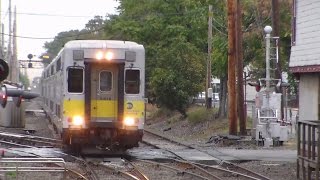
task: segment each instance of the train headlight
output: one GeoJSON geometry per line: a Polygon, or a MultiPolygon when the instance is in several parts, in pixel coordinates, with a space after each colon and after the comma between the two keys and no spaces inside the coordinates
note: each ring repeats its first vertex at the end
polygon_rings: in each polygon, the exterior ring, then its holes
{"type": "Polygon", "coordinates": [[[130,117],[125,117],[124,120],[124,125],[128,126],[132,126],[136,124],[136,120],[134,118],[130,117]]]}
{"type": "Polygon", "coordinates": [[[103,59],[103,52],[98,52],[96,55],[96,59],[99,60],[103,59]]]}
{"type": "Polygon", "coordinates": [[[74,116],[72,119],[72,125],[79,126],[83,125],[84,123],[84,118],[81,116],[74,116]]]}
{"type": "Polygon", "coordinates": [[[111,52],[107,52],[105,55],[105,59],[110,60],[114,59],[113,58],[113,53],[111,52]]]}

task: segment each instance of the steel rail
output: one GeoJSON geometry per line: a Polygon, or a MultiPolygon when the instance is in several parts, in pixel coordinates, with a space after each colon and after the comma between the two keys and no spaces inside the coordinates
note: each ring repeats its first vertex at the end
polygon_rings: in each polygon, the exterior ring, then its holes
{"type": "Polygon", "coordinates": [[[149,179],[138,167],[128,160],[126,159],[121,159],[126,163],[128,163],[131,167],[132,165],[132,171],[129,171],[133,174],[131,175],[135,174],[138,179],[141,180],[149,180],[149,179]]]}
{"type": "MultiPolygon", "coordinates": [[[[254,179],[256,179],[255,178],[263,180],[269,180],[271,179],[267,177],[260,174],[239,166],[231,162],[220,159],[209,153],[191,145],[188,145],[174,140],[164,136],[158,134],[145,129],[143,131],[153,135],[169,141],[173,143],[175,143],[179,145],[184,146],[190,149],[194,149],[204,153],[212,157],[219,159],[221,162],[219,165],[224,168],[231,168],[229,167],[240,169],[238,170],[245,172],[243,173],[233,171],[233,173],[241,174],[245,175],[244,173],[250,174],[252,175],[248,176],[249,177],[250,177],[254,179]]],[[[175,153],[174,152],[167,149],[165,149],[178,157],[183,160],[186,160],[179,156],[175,153]]],[[[151,145],[160,149],[164,149],[156,145],[151,145]]],[[[149,144],[151,144],[147,142],[145,142],[143,143],[149,144]]],[[[217,151],[223,154],[225,154],[219,151],[217,151]]],[[[240,160],[242,159],[236,158],[240,160]]],[[[227,155],[226,153],[225,155],[227,155]]]]}
{"type": "Polygon", "coordinates": [[[0,137],[4,138],[3,139],[7,138],[19,140],[32,142],[33,143],[37,143],[48,144],[52,145],[61,146],[61,140],[60,140],[49,138],[37,136],[23,135],[25,134],[10,133],[2,131],[0,131],[0,137]]]}
{"type": "MultiPolygon", "coordinates": [[[[174,172],[178,172],[178,174],[188,174],[190,175],[201,179],[210,180],[210,179],[201,175],[191,172],[190,172],[176,168],[169,165],[164,164],[151,161],[147,160],[141,160],[137,159],[137,161],[138,161],[151,164],[156,166],[160,166],[170,170],[173,170],[174,172]]],[[[220,180],[220,178],[216,178],[219,180],[220,180]]]]}
{"type": "Polygon", "coordinates": [[[76,162],[77,162],[84,168],[86,172],[85,174],[89,176],[91,180],[99,180],[99,178],[97,174],[95,172],[90,166],[88,162],[83,158],[81,156],[81,158],[70,155],[68,155],[69,157],[74,158],[76,162]]]}

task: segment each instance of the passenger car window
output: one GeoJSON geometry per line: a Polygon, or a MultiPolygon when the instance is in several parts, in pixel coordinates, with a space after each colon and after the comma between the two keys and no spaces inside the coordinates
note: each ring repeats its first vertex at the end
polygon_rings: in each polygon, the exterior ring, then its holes
{"type": "Polygon", "coordinates": [[[83,91],[83,69],[77,68],[69,68],[68,71],[68,92],[73,93],[82,93],[83,91]]]}

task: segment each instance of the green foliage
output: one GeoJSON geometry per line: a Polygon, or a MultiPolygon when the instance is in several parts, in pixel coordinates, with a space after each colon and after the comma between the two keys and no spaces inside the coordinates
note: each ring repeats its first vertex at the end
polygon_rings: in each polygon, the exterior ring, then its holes
{"type": "Polygon", "coordinates": [[[84,29],[80,30],[72,30],[61,32],[56,36],[55,36],[54,40],[49,42],[45,42],[44,47],[46,50],[46,52],[42,54],[45,55],[49,55],[50,57],[49,59],[45,60],[43,60],[45,64],[49,64],[53,59],[59,52],[67,42],[72,40],[91,39],[103,39],[104,37],[103,33],[104,19],[100,16],[95,16],[93,19],[89,20],[84,29]]]}
{"type": "Polygon", "coordinates": [[[27,76],[21,73],[19,73],[20,82],[22,83],[24,87],[29,87],[30,86],[30,82],[27,76]]]}
{"type": "MultiPolygon", "coordinates": [[[[146,74],[147,96],[160,106],[168,108],[172,110],[177,110],[184,115],[189,103],[189,98],[204,90],[207,54],[208,10],[208,4],[213,5],[213,36],[212,43],[213,47],[212,56],[212,72],[214,76],[225,80],[227,76],[228,45],[226,0],[222,1],[206,0],[202,1],[196,0],[119,0],[118,15],[109,15],[103,20],[101,16],[96,16],[85,25],[85,29],[81,30],[72,30],[59,33],[54,40],[45,44],[46,53],[56,55],[64,44],[68,41],[74,39],[110,39],[135,41],[144,45],[146,50],[146,74]]],[[[241,1],[242,9],[243,51],[244,66],[250,65],[252,77],[257,79],[265,76],[265,60],[264,37],[263,28],[267,25],[271,25],[271,2],[262,0],[249,0],[245,1],[241,1]]],[[[280,54],[283,70],[288,71],[287,64],[290,52],[290,23],[291,15],[290,11],[291,4],[290,0],[280,1],[280,10],[281,34],[280,32],[281,45],[280,54]]]]}
{"type": "Polygon", "coordinates": [[[15,172],[6,172],[5,175],[6,178],[12,179],[16,179],[17,177],[17,173],[15,172]]]}
{"type": "Polygon", "coordinates": [[[159,108],[150,115],[150,119],[163,118],[163,117],[167,118],[168,117],[173,116],[174,112],[173,111],[168,109],[164,107],[160,107],[162,108],[159,108]]]}
{"type": "Polygon", "coordinates": [[[215,111],[215,109],[207,109],[203,107],[202,107],[188,113],[188,120],[190,123],[195,124],[206,121],[214,119],[215,111]]]}

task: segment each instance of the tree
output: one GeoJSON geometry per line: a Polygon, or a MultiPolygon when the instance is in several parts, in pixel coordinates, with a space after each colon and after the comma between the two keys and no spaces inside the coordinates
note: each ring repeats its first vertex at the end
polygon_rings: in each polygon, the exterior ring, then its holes
{"type": "Polygon", "coordinates": [[[183,1],[162,1],[158,0],[154,1],[150,1],[146,0],[138,4],[134,1],[130,0],[122,0],[119,7],[120,15],[111,17],[106,23],[106,34],[112,38],[122,38],[122,40],[130,40],[138,42],[144,45],[146,49],[146,73],[149,96],[154,96],[158,105],[164,106],[173,110],[177,110],[184,116],[189,103],[189,98],[201,91],[205,79],[204,70],[206,46],[207,22],[207,6],[200,2],[191,0],[183,1]]]}

